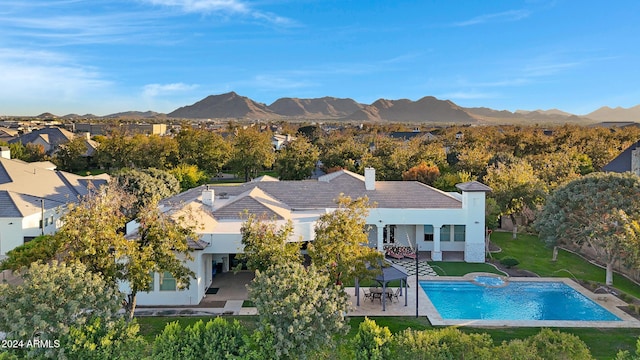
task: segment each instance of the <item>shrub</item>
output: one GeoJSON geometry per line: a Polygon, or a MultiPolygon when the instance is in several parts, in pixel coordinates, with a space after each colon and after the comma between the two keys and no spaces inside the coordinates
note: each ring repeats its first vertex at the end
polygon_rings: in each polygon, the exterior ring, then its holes
{"type": "Polygon", "coordinates": [[[388,359],[390,356],[390,349],[388,345],[392,338],[392,335],[390,331],[387,327],[381,327],[376,324],[375,321],[366,318],[359,326],[359,330],[353,341],[355,350],[355,358],[359,360],[377,360],[388,359]]]}
{"type": "Polygon", "coordinates": [[[241,328],[239,322],[235,319],[231,324],[221,317],[217,317],[205,323],[201,320],[192,325],[182,329],[177,321],[167,324],[163,332],[157,336],[153,344],[152,354],[154,359],[218,359],[231,358],[239,356],[244,344],[241,328]]]}
{"type": "Polygon", "coordinates": [[[493,341],[489,335],[485,333],[481,334],[466,334],[455,328],[451,327],[443,329],[420,331],[409,329],[393,336],[392,347],[393,359],[403,359],[401,358],[420,360],[424,359],[434,360],[457,359],[490,359],[494,348],[493,341]]]}
{"type": "Polygon", "coordinates": [[[519,263],[519,261],[515,258],[507,256],[508,257],[503,257],[500,261],[500,263],[504,266],[508,268],[511,268],[517,266],[519,263]]]}

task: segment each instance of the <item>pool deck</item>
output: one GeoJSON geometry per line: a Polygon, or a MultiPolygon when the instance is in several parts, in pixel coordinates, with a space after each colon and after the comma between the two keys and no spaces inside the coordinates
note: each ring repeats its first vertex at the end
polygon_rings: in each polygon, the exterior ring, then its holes
{"type": "MultiPolygon", "coordinates": [[[[508,277],[506,281],[513,282],[561,282],[569,286],[617,316],[622,321],[580,321],[534,320],[465,320],[443,319],[426,295],[423,291],[424,299],[419,298],[420,308],[420,315],[426,315],[432,325],[441,326],[497,327],[571,327],[578,328],[582,327],[589,328],[640,328],[640,321],[629,315],[617,307],[620,306],[626,306],[625,302],[610,294],[596,294],[586,289],[571,279],[567,278],[556,278],[508,277]]],[[[495,274],[474,273],[461,277],[450,277],[444,276],[419,278],[420,280],[447,281],[468,281],[480,275],[495,276],[495,274]]],[[[415,313],[415,299],[413,309],[415,313]]]]}
{"type": "MultiPolygon", "coordinates": [[[[423,290],[417,286],[415,275],[407,277],[408,292],[399,296],[397,301],[387,301],[385,311],[379,299],[371,300],[365,299],[363,289],[360,290],[359,307],[354,287],[346,287],[346,291],[351,297],[351,307],[347,314],[349,316],[365,316],[374,317],[389,316],[416,317],[416,289],[418,302],[418,316],[427,317],[433,326],[501,327],[569,327],[608,328],[640,328],[640,322],[617,307],[627,305],[615,296],[608,294],[594,294],[569,278],[528,278],[508,277],[508,281],[519,281],[562,282],[584,295],[619,317],[623,321],[521,321],[475,320],[443,320],[423,290]]],[[[248,298],[247,291],[245,285],[253,279],[253,274],[248,272],[241,272],[237,274],[230,273],[217,275],[214,285],[220,289],[217,294],[209,295],[197,306],[160,307],[137,307],[135,316],[214,316],[227,314],[240,315],[257,315],[256,307],[242,307],[244,300],[248,298]]],[[[419,274],[419,281],[468,281],[478,276],[496,276],[495,274],[479,273],[472,273],[462,277],[430,276],[419,274]]]]}

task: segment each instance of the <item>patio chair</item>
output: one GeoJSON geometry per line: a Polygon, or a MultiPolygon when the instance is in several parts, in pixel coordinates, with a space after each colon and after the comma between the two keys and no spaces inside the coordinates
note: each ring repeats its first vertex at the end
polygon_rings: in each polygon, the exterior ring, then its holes
{"type": "Polygon", "coordinates": [[[399,302],[399,297],[401,290],[401,289],[402,288],[398,287],[395,292],[394,292],[392,296],[392,300],[395,300],[399,302]]]}
{"type": "Polygon", "coordinates": [[[364,288],[362,288],[364,294],[364,298],[373,301],[373,294],[369,291],[364,288]]]}

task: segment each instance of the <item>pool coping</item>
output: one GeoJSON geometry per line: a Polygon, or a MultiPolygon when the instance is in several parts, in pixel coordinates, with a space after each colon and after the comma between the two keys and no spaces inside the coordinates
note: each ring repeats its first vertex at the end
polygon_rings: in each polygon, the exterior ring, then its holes
{"type": "Polygon", "coordinates": [[[587,321],[565,320],[479,320],[457,319],[443,319],[424,291],[424,301],[421,307],[421,315],[426,315],[433,326],[441,326],[497,327],[562,327],[585,328],[640,328],[640,321],[618,308],[627,304],[613,295],[609,294],[596,294],[588,290],[570,278],[547,278],[525,277],[507,277],[489,273],[478,273],[468,273],[464,276],[427,276],[421,277],[419,281],[454,281],[465,282],[473,280],[476,276],[487,276],[498,277],[508,282],[561,282],[572,288],[593,301],[618,317],[621,321],[587,321]]]}

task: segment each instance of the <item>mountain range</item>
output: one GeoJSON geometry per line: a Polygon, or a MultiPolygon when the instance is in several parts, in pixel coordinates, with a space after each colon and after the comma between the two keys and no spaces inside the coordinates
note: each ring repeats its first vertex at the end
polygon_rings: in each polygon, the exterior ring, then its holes
{"type": "MultiPolygon", "coordinates": [[[[349,98],[322,97],[309,99],[293,98],[279,98],[269,106],[233,92],[216,95],[211,95],[191,105],[181,107],[167,114],[150,111],[144,112],[132,111],[108,115],[101,118],[133,118],[137,119],[154,118],[263,120],[312,120],[335,121],[423,123],[462,124],[531,123],[565,123],[588,124],[607,121],[627,122],[640,121],[640,105],[626,109],[620,107],[613,109],[606,106],[586,115],[576,115],[555,109],[530,111],[520,110],[513,112],[505,110],[496,110],[484,107],[464,108],[448,100],[440,100],[432,96],[427,96],[415,101],[407,99],[390,100],[381,98],[370,104],[363,104],[349,98]]],[[[64,117],[82,117],[77,115],[68,115],[64,117]]]]}

